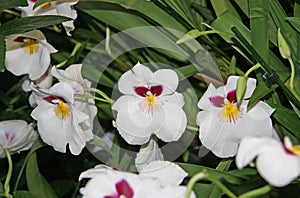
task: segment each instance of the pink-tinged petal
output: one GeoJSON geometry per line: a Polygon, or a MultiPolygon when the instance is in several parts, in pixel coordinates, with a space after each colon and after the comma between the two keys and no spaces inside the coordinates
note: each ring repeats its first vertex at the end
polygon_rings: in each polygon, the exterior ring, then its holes
{"type": "Polygon", "coordinates": [[[134,87],[134,90],[136,94],[142,97],[143,97],[147,96],[147,92],[150,90],[148,88],[143,86],[138,86],[140,87],[134,87]]]}
{"type": "Polygon", "coordinates": [[[152,83],[160,84],[163,86],[163,90],[162,94],[165,95],[172,94],[176,89],[178,85],[179,80],[177,75],[176,72],[170,69],[161,69],[154,72],[152,81],[154,82],[152,83]]]}
{"type": "Polygon", "coordinates": [[[213,106],[220,108],[224,106],[224,100],[225,98],[221,96],[211,96],[213,97],[209,97],[209,100],[213,106]]]}
{"type": "Polygon", "coordinates": [[[132,188],[129,184],[125,179],[123,179],[117,183],[116,184],[116,189],[118,193],[119,196],[124,195],[125,195],[126,198],[133,198],[134,194],[134,192],[132,188]]]}
{"type": "Polygon", "coordinates": [[[215,88],[213,84],[210,84],[207,89],[205,93],[203,94],[198,103],[198,107],[203,110],[207,110],[215,108],[215,106],[210,102],[210,98],[216,96],[225,96],[224,87],[225,86],[220,87],[217,89],[215,88]]]}
{"type": "Polygon", "coordinates": [[[141,171],[139,172],[141,177],[153,177],[158,179],[159,180],[162,187],[165,187],[169,185],[176,186],[180,185],[183,180],[187,175],[187,173],[181,168],[177,165],[173,163],[166,161],[155,160],[144,167],[143,167],[141,171]],[[168,174],[171,173],[173,174],[168,174]]]}
{"type": "Polygon", "coordinates": [[[156,96],[160,96],[161,95],[163,91],[163,87],[160,85],[154,85],[156,86],[151,86],[150,88],[150,92],[154,95],[156,96]]]}
{"type": "Polygon", "coordinates": [[[228,92],[226,97],[229,102],[232,103],[233,103],[237,102],[236,95],[236,90],[232,90],[228,92]]]}

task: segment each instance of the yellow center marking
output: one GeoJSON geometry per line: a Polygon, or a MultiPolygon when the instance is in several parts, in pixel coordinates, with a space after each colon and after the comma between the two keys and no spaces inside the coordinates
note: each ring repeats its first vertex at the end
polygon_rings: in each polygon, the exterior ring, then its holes
{"type": "Polygon", "coordinates": [[[300,155],[300,146],[293,146],[289,148],[288,148],[291,152],[297,155],[300,155]]]}
{"type": "Polygon", "coordinates": [[[70,112],[68,105],[62,101],[58,101],[58,103],[55,111],[56,111],[57,116],[62,119],[66,119],[67,115],[68,116],[70,112]]]}
{"type": "Polygon", "coordinates": [[[148,93],[144,101],[140,103],[140,105],[141,109],[145,111],[146,113],[150,113],[152,114],[157,110],[159,106],[159,102],[155,96],[156,95],[154,95],[150,93],[149,95],[148,93]]]}
{"type": "Polygon", "coordinates": [[[51,5],[51,2],[48,2],[44,3],[40,5],[42,9],[46,9],[50,7],[51,7],[52,3],[51,5]]]}
{"type": "Polygon", "coordinates": [[[221,113],[221,116],[227,121],[231,122],[235,122],[239,115],[240,115],[240,111],[239,110],[236,106],[231,103],[228,103],[227,105],[226,103],[221,113]]]}
{"type": "Polygon", "coordinates": [[[38,49],[39,48],[38,44],[36,40],[31,38],[27,38],[23,40],[23,43],[22,48],[30,54],[31,54],[35,53],[38,49]]]}

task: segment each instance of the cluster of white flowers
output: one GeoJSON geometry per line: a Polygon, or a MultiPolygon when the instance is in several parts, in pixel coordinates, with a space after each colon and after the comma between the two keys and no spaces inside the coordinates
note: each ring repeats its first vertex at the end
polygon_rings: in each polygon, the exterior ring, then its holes
{"type": "MultiPolygon", "coordinates": [[[[176,91],[179,83],[179,79],[175,71],[168,69],[160,69],[154,72],[138,62],[133,68],[122,75],[118,82],[118,89],[123,95],[114,102],[111,109],[117,112],[114,124],[120,135],[128,144],[142,146],[135,160],[139,174],[128,173],[105,166],[98,166],[81,174],[80,178],[90,178],[87,184],[80,191],[84,198],[102,197],[109,198],[124,197],[128,198],[149,197],[183,197],[187,188],[180,185],[187,174],[175,164],[165,161],[157,140],[167,143],[179,140],[187,129],[187,116],[183,109],[185,103],[183,95],[176,91]]],[[[7,48],[5,60],[5,66],[7,70],[18,76],[27,74],[30,80],[23,83],[24,91],[32,91],[29,101],[33,109],[31,115],[37,124],[37,133],[34,129],[33,125],[21,120],[10,120],[0,122],[0,157],[5,157],[4,148],[13,153],[29,149],[38,135],[47,144],[51,146],[57,151],[65,153],[68,147],[72,154],[79,155],[87,142],[93,139],[93,121],[96,117],[97,111],[94,100],[89,97],[80,97],[80,95],[90,95],[86,90],[91,87],[91,82],[83,78],[81,74],[82,64],[69,65],[64,71],[51,65],[50,54],[58,51],[49,44],[41,31],[35,30],[23,34],[11,35],[5,39],[7,48]],[[53,85],[53,77],[57,80],[53,85]]],[[[273,128],[270,116],[275,110],[261,100],[248,110],[248,102],[256,86],[256,79],[248,78],[245,92],[241,102],[237,104],[236,89],[239,76],[229,76],[226,85],[217,88],[210,84],[198,104],[200,111],[197,116],[197,124],[199,128],[199,138],[203,146],[207,148],[220,158],[235,157],[238,168],[243,168],[255,158],[258,171],[266,181],[275,186],[285,186],[300,175],[300,147],[292,145],[288,138],[283,144],[273,137],[273,128]]],[[[58,0],[45,3],[34,8],[35,0],[28,0],[28,6],[19,8],[22,12],[22,16],[53,15],[61,15],[75,19],[77,15],[75,10],[71,7],[79,1],[68,1],[58,0]]],[[[73,21],[63,23],[68,36],[74,28],[73,21]]]]}

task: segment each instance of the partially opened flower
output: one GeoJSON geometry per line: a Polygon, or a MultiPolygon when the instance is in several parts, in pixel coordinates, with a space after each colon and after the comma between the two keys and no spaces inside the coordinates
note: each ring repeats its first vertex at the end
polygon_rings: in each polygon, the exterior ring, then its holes
{"type": "MultiPolygon", "coordinates": [[[[64,82],[69,83],[72,87],[75,94],[81,94],[90,95],[89,93],[84,90],[84,89],[92,87],[91,86],[91,82],[86,79],[83,78],[81,73],[82,65],[83,64],[75,64],[68,66],[65,70],[57,69],[56,67],[52,67],[52,68],[51,72],[53,76],[59,80],[59,82],[64,82]]],[[[90,124],[92,128],[92,122],[94,119],[97,113],[97,108],[96,108],[94,99],[81,97],[80,96],[78,97],[74,97],[74,105],[77,108],[90,116],[91,123],[90,124]]]]}
{"type": "MultiPolygon", "coordinates": [[[[160,161],[162,162],[156,162],[150,163],[148,167],[139,175],[131,173],[115,170],[105,166],[98,166],[93,169],[87,170],[80,175],[80,179],[85,178],[91,178],[88,182],[85,187],[81,188],[80,191],[84,198],[97,198],[95,197],[116,198],[122,197],[131,198],[154,198],[158,197],[175,198],[183,198],[187,187],[179,186],[179,185],[187,174],[180,168],[176,165],[169,162],[160,161]],[[169,174],[171,170],[173,174],[169,174]]],[[[193,192],[191,197],[196,197],[193,192]]]]}
{"type": "Polygon", "coordinates": [[[23,34],[13,35],[7,37],[6,42],[6,48],[5,65],[6,69],[13,73],[15,75],[19,76],[24,74],[28,74],[31,80],[38,80],[41,76],[45,74],[50,64],[50,54],[57,51],[47,42],[45,37],[41,31],[35,30],[23,34]]]}
{"type": "Polygon", "coordinates": [[[262,137],[249,137],[242,140],[236,158],[236,163],[237,167],[241,169],[247,165],[251,162],[256,158],[255,163],[257,169],[260,175],[269,183],[274,186],[278,187],[282,187],[287,185],[295,179],[300,176],[300,146],[293,146],[289,138],[285,136],[284,144],[277,140],[272,138],[262,137]]]}
{"type": "Polygon", "coordinates": [[[237,154],[238,145],[243,138],[249,136],[263,136],[272,137],[272,122],[270,116],[274,110],[270,106],[265,103],[260,101],[250,109],[247,109],[248,101],[247,99],[251,96],[256,86],[256,80],[251,78],[248,79],[246,89],[243,100],[241,102],[240,106],[237,105],[236,94],[236,84],[239,77],[235,76],[230,76],[227,81],[227,85],[220,87],[216,89],[211,83],[199,102],[198,107],[203,110],[199,112],[197,116],[197,123],[200,127],[200,132],[199,137],[203,145],[214,153],[216,156],[225,158],[233,156],[237,154]]]}
{"type": "Polygon", "coordinates": [[[72,87],[69,83],[62,82],[54,85],[48,90],[38,89],[34,89],[34,96],[37,103],[37,107],[32,111],[31,116],[37,121],[38,131],[40,135],[44,142],[52,146],[57,151],[66,152],[66,147],[68,143],[69,147],[72,154],[78,155],[82,150],[85,146],[87,141],[91,140],[93,136],[90,123],[91,123],[91,119],[89,115],[83,112],[74,106],[74,91],[72,87]]]}
{"type": "Polygon", "coordinates": [[[69,1],[64,0],[50,1],[42,4],[34,8],[34,4],[38,1],[36,0],[27,0],[28,2],[28,6],[26,7],[19,7],[19,8],[22,12],[22,16],[25,17],[31,16],[48,15],[55,15],[64,16],[72,19],[74,20],[67,21],[62,23],[68,35],[70,35],[70,31],[74,30],[74,21],[77,17],[77,12],[73,8],[73,6],[79,2],[79,0],[67,0],[69,1]]]}
{"type": "Polygon", "coordinates": [[[26,121],[20,120],[9,120],[5,121],[1,121],[0,124],[0,158],[4,157],[5,156],[4,149],[8,149],[9,153],[11,154],[22,151],[30,149],[34,141],[37,137],[37,133],[34,130],[32,124],[27,125],[26,121]]]}
{"type": "Polygon", "coordinates": [[[139,151],[136,156],[135,163],[135,165],[138,171],[139,171],[145,166],[153,161],[162,160],[164,160],[164,157],[161,151],[157,142],[154,138],[151,138],[149,142],[141,146],[140,150],[139,151]]]}
{"type": "Polygon", "coordinates": [[[175,92],[178,84],[178,76],[173,70],[167,69],[160,69],[153,73],[149,68],[139,63],[122,75],[118,83],[118,87],[121,93],[126,94],[122,96],[113,104],[112,109],[117,111],[116,122],[116,126],[121,136],[130,144],[142,145],[148,142],[151,135],[153,134],[165,142],[176,141],[180,138],[186,128],[187,122],[186,114],[182,109],[184,102],[182,94],[175,92]]]}

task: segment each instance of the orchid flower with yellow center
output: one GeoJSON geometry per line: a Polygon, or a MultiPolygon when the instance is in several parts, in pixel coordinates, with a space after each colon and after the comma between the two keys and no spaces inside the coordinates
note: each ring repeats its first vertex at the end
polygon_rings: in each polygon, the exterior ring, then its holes
{"type": "Polygon", "coordinates": [[[50,64],[50,54],[57,51],[51,45],[47,43],[46,39],[42,32],[37,30],[35,30],[23,34],[13,35],[6,38],[6,45],[7,47],[5,59],[5,65],[6,69],[13,73],[13,74],[18,76],[28,74],[31,80],[36,80],[42,77],[46,72],[50,64]]]}
{"type": "Polygon", "coordinates": [[[72,154],[76,155],[80,154],[80,153],[85,146],[87,141],[91,140],[93,137],[92,128],[90,124],[91,120],[90,116],[74,105],[74,91],[71,84],[64,82],[57,83],[48,89],[33,88],[33,95],[35,100],[37,104],[36,108],[32,111],[31,115],[37,122],[38,131],[42,139],[46,144],[50,145],[57,151],[66,153],[67,144],[72,154]]]}
{"type": "Polygon", "coordinates": [[[35,8],[34,9],[34,4],[38,1],[36,0],[27,0],[29,6],[25,7],[19,7],[18,9],[22,11],[22,17],[36,16],[43,15],[54,15],[63,16],[73,19],[62,23],[68,35],[71,36],[70,32],[75,29],[74,25],[74,21],[77,17],[77,11],[72,7],[80,1],[78,0],[69,0],[67,1],[63,0],[59,0],[47,2],[40,5],[35,8]]]}
{"type": "Polygon", "coordinates": [[[177,141],[181,136],[185,130],[187,124],[187,120],[185,112],[182,109],[184,102],[182,94],[175,92],[178,85],[178,77],[175,71],[168,69],[161,69],[153,72],[147,67],[139,63],[130,70],[124,73],[120,78],[118,84],[119,91],[124,94],[124,95],[117,99],[115,103],[113,104],[112,109],[117,111],[116,122],[116,126],[121,136],[130,144],[141,145],[147,143],[152,135],[166,142],[177,141]]]}
{"type": "Polygon", "coordinates": [[[300,176],[300,146],[293,146],[289,138],[287,137],[284,138],[284,144],[277,140],[278,139],[263,137],[249,137],[242,140],[240,144],[236,158],[236,164],[238,168],[242,169],[254,160],[255,160],[255,165],[260,175],[270,184],[276,187],[282,187],[287,185],[300,176]]]}
{"type": "Polygon", "coordinates": [[[274,110],[270,106],[265,103],[260,101],[250,109],[247,109],[248,101],[256,86],[256,80],[248,77],[245,95],[240,105],[237,105],[236,92],[236,86],[239,76],[230,76],[226,85],[216,88],[211,84],[209,86],[207,90],[199,101],[198,106],[202,111],[199,112],[197,116],[197,123],[200,128],[199,138],[203,145],[205,147],[212,151],[215,155],[222,158],[231,157],[237,154],[238,145],[243,138],[249,136],[263,136],[272,137],[272,122],[270,116],[274,110]]]}

